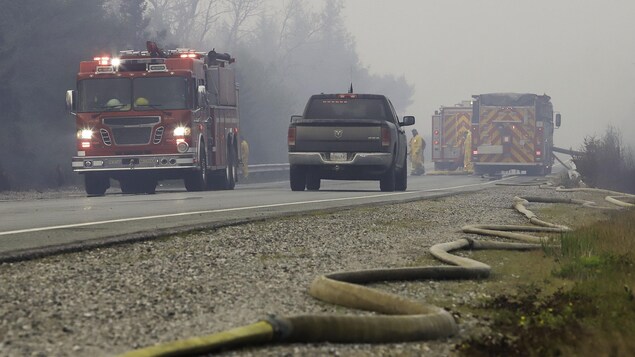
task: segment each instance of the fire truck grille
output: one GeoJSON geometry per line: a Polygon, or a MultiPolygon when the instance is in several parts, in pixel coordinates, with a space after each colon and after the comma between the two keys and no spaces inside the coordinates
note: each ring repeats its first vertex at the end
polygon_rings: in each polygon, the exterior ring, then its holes
{"type": "Polygon", "coordinates": [[[157,117],[125,117],[103,118],[103,124],[111,129],[112,135],[112,141],[117,145],[145,145],[155,141],[156,144],[157,136],[160,143],[163,133],[162,129],[159,136],[158,130],[154,137],[152,135],[153,127],[161,121],[160,117],[156,116],[157,117]]]}
{"type": "Polygon", "coordinates": [[[112,141],[111,140],[110,135],[106,129],[100,129],[100,133],[102,138],[102,140],[105,145],[110,146],[112,145],[112,141]]]}
{"type": "Polygon", "coordinates": [[[152,127],[112,127],[114,141],[116,145],[138,145],[149,144],[150,142],[152,127]]]}
{"type": "Polygon", "coordinates": [[[152,125],[160,123],[160,117],[125,117],[103,118],[103,124],[109,126],[135,126],[152,125]]]}
{"type": "Polygon", "coordinates": [[[164,131],[164,127],[160,127],[156,129],[153,141],[154,144],[158,144],[161,142],[164,131]]]}

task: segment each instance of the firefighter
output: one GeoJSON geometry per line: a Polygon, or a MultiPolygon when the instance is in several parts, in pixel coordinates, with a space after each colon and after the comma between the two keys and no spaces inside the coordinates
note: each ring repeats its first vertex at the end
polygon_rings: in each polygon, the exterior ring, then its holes
{"type": "Polygon", "coordinates": [[[249,174],[248,169],[249,147],[248,143],[245,138],[241,135],[240,138],[241,158],[242,170],[243,178],[247,180],[249,174]]]}
{"type": "Polygon", "coordinates": [[[472,139],[471,130],[467,130],[465,135],[464,146],[464,158],[463,162],[464,162],[463,168],[465,172],[470,173],[474,172],[473,171],[472,156],[472,139]]]}
{"type": "Polygon", "coordinates": [[[424,161],[423,154],[426,144],[422,137],[418,133],[416,129],[412,129],[412,134],[413,136],[410,141],[410,157],[412,165],[412,170],[411,175],[419,176],[425,173],[424,165],[424,161]]]}
{"type": "Polygon", "coordinates": [[[467,134],[467,130],[461,130],[459,133],[458,138],[456,141],[456,145],[458,152],[458,156],[456,164],[457,164],[456,171],[462,171],[465,165],[465,142],[467,134]]]}

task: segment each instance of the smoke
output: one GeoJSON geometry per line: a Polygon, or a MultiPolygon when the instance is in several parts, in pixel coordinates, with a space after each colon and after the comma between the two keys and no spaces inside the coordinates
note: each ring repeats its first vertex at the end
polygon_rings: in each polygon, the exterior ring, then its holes
{"type": "Polygon", "coordinates": [[[72,172],[70,162],[75,150],[75,129],[73,119],[64,112],[64,95],[66,90],[75,88],[75,79],[80,61],[105,53],[113,54],[149,39],[162,41],[164,48],[186,47],[206,51],[216,48],[220,52],[231,52],[236,59],[241,98],[241,131],[251,145],[251,163],[286,163],[286,132],[291,114],[300,114],[306,101],[311,94],[323,92],[346,92],[353,77],[358,91],[388,94],[398,109],[402,110],[412,102],[413,86],[402,76],[372,74],[358,55],[342,14],[343,0],[324,0],[312,2],[268,0],[204,0],[200,1],[178,0],[163,2],[104,0],[25,0],[17,2],[5,2],[0,18],[0,105],[0,121],[4,127],[0,134],[0,190],[42,188],[79,183],[79,176],[72,172]]]}
{"type": "Polygon", "coordinates": [[[623,132],[625,143],[635,146],[635,123],[632,119],[635,108],[635,48],[633,44],[635,2],[623,0],[604,2],[565,0],[557,1],[542,0],[528,1],[483,0],[479,1],[454,0],[438,1],[396,0],[388,2],[360,0],[347,0],[345,14],[347,27],[355,38],[357,52],[373,73],[405,75],[406,80],[416,86],[415,101],[407,110],[417,116],[420,133],[430,132],[430,115],[439,107],[470,99],[471,95],[492,92],[527,92],[550,95],[555,109],[562,114],[563,125],[555,134],[556,146],[580,148],[586,135],[601,135],[608,122],[623,132]]]}

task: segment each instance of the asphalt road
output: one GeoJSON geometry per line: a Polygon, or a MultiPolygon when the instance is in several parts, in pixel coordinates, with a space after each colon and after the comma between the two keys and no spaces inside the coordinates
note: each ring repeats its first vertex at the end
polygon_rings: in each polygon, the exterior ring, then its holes
{"type": "MultiPolygon", "coordinates": [[[[287,181],[280,182],[239,185],[232,191],[188,192],[181,188],[159,188],[155,195],[124,195],[111,190],[103,197],[87,197],[79,193],[66,198],[42,200],[0,201],[0,262],[26,259],[63,251],[72,251],[130,241],[152,238],[197,229],[209,228],[251,220],[318,210],[324,210],[361,205],[393,203],[440,196],[460,192],[473,191],[493,186],[497,182],[479,177],[462,175],[448,176],[409,176],[408,191],[389,193],[379,191],[378,181],[337,181],[323,180],[321,191],[291,192],[287,181]]],[[[529,177],[505,176],[502,180],[510,182],[519,182],[536,179],[529,177]]]]}

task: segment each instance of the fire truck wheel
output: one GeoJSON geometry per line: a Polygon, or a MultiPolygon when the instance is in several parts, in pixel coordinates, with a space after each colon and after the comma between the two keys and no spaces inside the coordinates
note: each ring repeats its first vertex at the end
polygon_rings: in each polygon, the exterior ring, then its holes
{"type": "Polygon", "coordinates": [[[306,187],[306,172],[305,168],[300,166],[294,165],[290,165],[290,186],[292,191],[304,191],[306,187]]]}
{"type": "Polygon", "coordinates": [[[380,190],[386,192],[390,192],[395,191],[396,181],[396,171],[394,166],[388,170],[380,180],[380,190]]]}
{"type": "Polygon", "coordinates": [[[157,181],[153,179],[148,179],[142,183],[142,192],[146,193],[147,194],[155,194],[156,192],[157,181]]]}
{"type": "Polygon", "coordinates": [[[89,172],[84,175],[85,185],[85,190],[88,196],[103,196],[106,190],[110,187],[110,183],[109,178],[106,174],[95,172],[89,172]]]}
{"type": "Polygon", "coordinates": [[[224,190],[234,190],[237,179],[237,174],[238,170],[237,165],[238,162],[235,148],[231,147],[232,148],[228,148],[227,161],[227,165],[225,170],[224,179],[224,190]]]}
{"type": "MultiPolygon", "coordinates": [[[[208,174],[206,154],[204,150],[201,150],[199,157],[199,169],[191,172],[185,176],[184,180],[184,184],[187,191],[202,191],[206,189],[207,185],[208,174]]],[[[203,143],[200,147],[204,147],[203,143]]]]}

